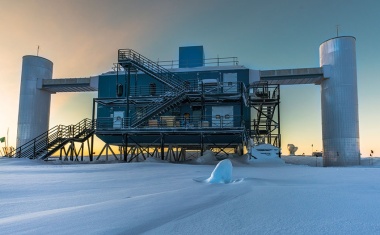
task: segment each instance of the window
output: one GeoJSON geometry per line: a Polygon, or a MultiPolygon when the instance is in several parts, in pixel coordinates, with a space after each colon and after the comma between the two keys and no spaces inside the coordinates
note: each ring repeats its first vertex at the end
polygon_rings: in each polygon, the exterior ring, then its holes
{"type": "Polygon", "coordinates": [[[150,83],[149,88],[149,94],[153,96],[156,95],[156,84],[154,83],[150,83]]]}

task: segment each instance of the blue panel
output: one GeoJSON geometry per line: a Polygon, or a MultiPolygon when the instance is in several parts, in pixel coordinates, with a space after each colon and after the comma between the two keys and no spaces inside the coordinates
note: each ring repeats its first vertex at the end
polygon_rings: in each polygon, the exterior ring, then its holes
{"type": "Polygon", "coordinates": [[[191,46],[187,47],[179,47],[179,68],[185,68],[200,67],[204,66],[204,53],[203,46],[191,46]]]}

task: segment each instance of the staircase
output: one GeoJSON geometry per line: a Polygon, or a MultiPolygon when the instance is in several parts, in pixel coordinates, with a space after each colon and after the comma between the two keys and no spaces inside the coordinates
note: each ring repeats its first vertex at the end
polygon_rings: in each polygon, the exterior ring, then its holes
{"type": "Polygon", "coordinates": [[[269,134],[272,130],[271,129],[271,123],[273,119],[274,111],[273,113],[274,109],[272,106],[267,106],[261,105],[257,113],[257,117],[258,118],[254,119],[254,133],[257,135],[265,135],[269,134]]]}
{"type": "Polygon", "coordinates": [[[136,128],[145,123],[149,119],[162,114],[174,108],[187,98],[188,88],[180,77],[154,62],[133,50],[129,49],[120,49],[118,52],[118,62],[124,69],[133,68],[142,71],[168,86],[170,89],[166,93],[140,109],[139,112],[135,112],[130,118],[130,127],[136,128]]]}
{"type": "MultiPolygon", "coordinates": [[[[279,85],[275,84],[270,85],[268,82],[259,81],[251,84],[249,88],[251,92],[249,99],[250,106],[256,110],[257,112],[256,118],[252,121],[251,126],[251,136],[255,141],[260,143],[264,141],[273,145],[279,147],[280,141],[280,136],[279,121],[276,120],[276,113],[279,115],[279,106],[280,102],[279,97],[280,90],[279,89],[279,85]]],[[[279,120],[279,116],[277,118],[279,120]]]]}
{"type": "Polygon", "coordinates": [[[146,106],[141,109],[139,113],[135,112],[131,117],[131,127],[134,128],[139,126],[143,124],[149,119],[155,116],[158,116],[176,107],[182,103],[187,97],[187,96],[186,92],[180,92],[170,96],[168,95],[164,96],[155,102],[150,103],[146,106]]]}
{"type": "Polygon", "coordinates": [[[177,75],[171,72],[163,67],[152,61],[135,51],[131,49],[119,49],[118,54],[118,62],[123,68],[132,67],[138,69],[160,81],[168,86],[174,90],[182,90],[184,87],[184,81],[177,75]]]}
{"type": "Polygon", "coordinates": [[[67,126],[61,125],[56,126],[19,147],[13,151],[10,155],[10,157],[22,158],[37,159],[46,159],[64,146],[71,141],[83,142],[85,141],[94,134],[94,131],[91,119],[85,119],[75,125],[71,125],[67,126]]]}

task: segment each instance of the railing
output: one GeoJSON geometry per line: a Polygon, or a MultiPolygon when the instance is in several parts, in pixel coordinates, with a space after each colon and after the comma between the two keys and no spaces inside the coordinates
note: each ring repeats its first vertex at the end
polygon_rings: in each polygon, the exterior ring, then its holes
{"type": "Polygon", "coordinates": [[[254,135],[252,138],[254,145],[258,145],[263,143],[270,144],[272,145],[280,148],[281,147],[280,145],[281,135],[278,133],[274,134],[262,135],[254,135]]]}
{"type": "Polygon", "coordinates": [[[94,125],[95,129],[102,130],[112,130],[121,129],[130,128],[130,118],[115,118],[109,117],[111,118],[106,117],[108,118],[98,118],[95,120],[94,121],[94,125]]]}
{"type": "Polygon", "coordinates": [[[244,83],[241,83],[241,87],[242,91],[241,90],[243,98],[243,99],[245,106],[249,107],[249,97],[248,90],[244,83]]]}
{"type": "Polygon", "coordinates": [[[167,93],[164,95],[145,106],[141,108],[132,115],[130,120],[131,122],[131,126],[135,127],[139,125],[148,118],[149,118],[160,113],[161,112],[163,112],[176,103],[180,103],[185,97],[186,93],[185,92],[177,93],[171,92],[173,93],[167,93]]]}
{"type": "Polygon", "coordinates": [[[241,91],[240,82],[217,82],[215,83],[200,83],[200,88],[204,94],[214,94],[229,93],[227,94],[236,93],[240,93],[241,91]]]}
{"type": "Polygon", "coordinates": [[[279,86],[277,85],[273,91],[272,94],[272,99],[278,99],[279,97],[279,86]]]}
{"type": "Polygon", "coordinates": [[[268,82],[266,81],[260,81],[258,82],[254,82],[249,88],[249,93],[252,97],[260,99],[279,99],[279,92],[280,92],[278,84],[268,84],[268,82]]]}
{"type": "Polygon", "coordinates": [[[254,82],[250,87],[250,93],[251,93],[253,97],[259,98],[261,99],[270,98],[270,92],[268,89],[268,82],[266,81],[257,81],[259,82],[254,82]]]}
{"type": "Polygon", "coordinates": [[[159,80],[160,80],[174,89],[179,90],[184,90],[184,85],[182,79],[178,76],[155,62],[147,58],[135,51],[131,49],[119,49],[118,54],[118,60],[119,64],[131,62],[135,62],[135,65],[141,65],[140,69],[144,70],[151,75],[155,76],[159,80]]]}
{"type": "Polygon", "coordinates": [[[130,124],[132,126],[137,126],[147,119],[161,112],[166,109],[169,105],[178,104],[177,100],[181,101],[187,91],[188,87],[184,81],[180,77],[161,66],[138,53],[133,50],[129,49],[120,49],[118,52],[118,63],[122,65],[125,63],[131,63],[146,73],[149,74],[167,85],[172,88],[171,93],[163,95],[160,100],[155,100],[144,107],[138,115],[137,111],[132,117],[131,115],[130,124]]]}
{"type": "MultiPolygon", "coordinates": [[[[199,64],[200,61],[204,62],[203,63],[203,66],[214,66],[233,65],[237,65],[239,64],[238,59],[237,57],[225,57],[221,58],[217,57],[218,58],[209,58],[201,60],[197,60],[196,59],[190,60],[181,60],[181,66],[184,66],[185,68],[189,67],[193,67],[194,64],[199,64]]],[[[169,60],[167,61],[157,61],[158,64],[166,68],[178,68],[180,64],[178,60],[169,60]]]]}
{"type": "Polygon", "coordinates": [[[71,125],[67,126],[61,125],[56,126],[50,129],[46,132],[29,141],[21,146],[15,149],[9,156],[20,158],[36,158],[40,155],[48,152],[51,148],[63,143],[71,138],[79,138],[83,135],[92,130],[93,130],[93,125],[91,119],[85,119],[75,125],[71,125]]]}
{"type": "MultiPolygon", "coordinates": [[[[212,116],[196,117],[187,118],[182,116],[161,116],[156,119],[151,119],[143,123],[139,128],[140,129],[168,128],[185,129],[197,129],[204,128],[202,129],[213,128],[223,128],[221,129],[230,128],[242,128],[244,127],[241,116],[231,116],[227,115],[223,116],[217,115],[212,116]]],[[[137,129],[129,125],[130,121],[128,118],[122,118],[115,124],[115,119],[110,117],[111,118],[98,118],[95,122],[95,126],[96,130],[109,130],[132,129],[137,129]]]]}
{"type": "MultiPolygon", "coordinates": [[[[202,81],[194,80],[188,82],[188,87],[186,90],[190,92],[202,92],[207,95],[208,94],[216,94],[229,93],[227,94],[235,93],[239,93],[243,92],[246,100],[248,100],[247,94],[247,90],[243,82],[224,82],[206,83],[202,83],[202,81]]],[[[156,87],[152,88],[152,86],[148,85],[142,85],[144,86],[132,87],[131,86],[130,91],[131,97],[138,96],[161,96],[172,95],[173,93],[177,93],[165,86],[156,87]]]]}

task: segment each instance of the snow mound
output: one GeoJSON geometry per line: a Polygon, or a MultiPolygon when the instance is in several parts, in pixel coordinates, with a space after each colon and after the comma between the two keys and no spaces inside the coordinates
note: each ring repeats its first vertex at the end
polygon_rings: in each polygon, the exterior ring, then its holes
{"type": "Polygon", "coordinates": [[[232,181],[232,164],[230,160],[228,159],[226,159],[219,162],[211,174],[211,175],[206,181],[206,182],[214,184],[219,183],[225,183],[223,184],[231,183],[232,181]]]}
{"type": "Polygon", "coordinates": [[[206,150],[203,154],[203,156],[201,156],[196,159],[195,158],[195,163],[205,165],[212,165],[216,164],[217,159],[216,158],[214,153],[210,150],[206,150]]]}
{"type": "Polygon", "coordinates": [[[168,163],[168,161],[160,159],[161,158],[149,157],[143,162],[159,163],[168,163]]]}
{"type": "Polygon", "coordinates": [[[243,154],[245,155],[238,156],[234,156],[228,159],[230,159],[232,163],[232,164],[234,167],[241,166],[246,166],[250,164],[250,158],[249,154],[243,154]]]}

